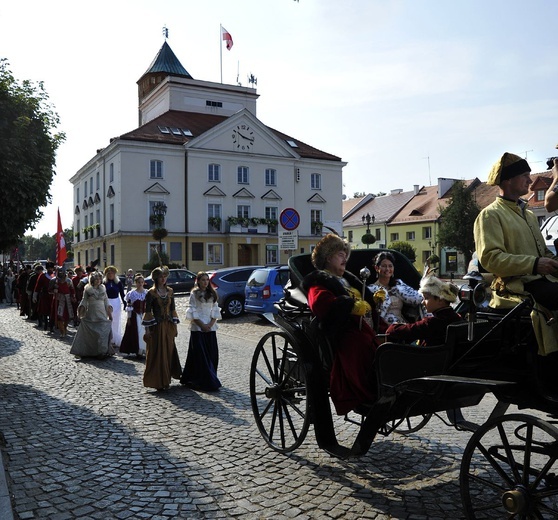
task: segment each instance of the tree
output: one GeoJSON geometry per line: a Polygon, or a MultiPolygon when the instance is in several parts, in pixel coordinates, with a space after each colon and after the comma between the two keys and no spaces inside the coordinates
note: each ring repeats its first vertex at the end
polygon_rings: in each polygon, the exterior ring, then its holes
{"type": "Polygon", "coordinates": [[[27,228],[33,229],[43,215],[40,209],[52,200],[49,191],[53,180],[56,151],[65,138],[64,133],[56,133],[59,119],[48,99],[43,83],[33,84],[28,80],[18,83],[11,73],[6,59],[0,59],[0,180],[2,187],[2,200],[0,206],[0,251],[4,251],[17,244],[27,228]]]}
{"type": "Polygon", "coordinates": [[[416,259],[416,249],[408,242],[400,241],[396,241],[390,244],[389,243],[389,248],[398,251],[408,258],[413,264],[416,259]]]}
{"type": "Polygon", "coordinates": [[[480,209],[473,198],[471,190],[468,189],[462,181],[456,181],[451,189],[450,196],[450,200],[447,206],[443,208],[439,207],[440,215],[440,226],[437,241],[441,247],[452,248],[462,252],[465,257],[465,265],[468,265],[472,257],[475,247],[473,230],[474,222],[480,211],[480,209]]]}

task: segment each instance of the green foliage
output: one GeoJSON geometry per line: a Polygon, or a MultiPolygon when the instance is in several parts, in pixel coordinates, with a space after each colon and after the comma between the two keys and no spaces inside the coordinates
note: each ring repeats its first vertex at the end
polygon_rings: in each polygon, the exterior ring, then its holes
{"type": "Polygon", "coordinates": [[[416,259],[416,249],[408,242],[400,241],[396,241],[389,244],[389,248],[398,251],[407,257],[410,261],[414,263],[416,259]]]}
{"type": "Polygon", "coordinates": [[[0,251],[4,251],[17,244],[19,239],[28,228],[33,229],[43,215],[40,208],[47,205],[51,199],[49,191],[55,174],[54,170],[56,151],[65,138],[63,133],[55,132],[60,121],[48,99],[47,94],[42,83],[34,84],[28,80],[18,83],[9,69],[9,65],[6,59],[0,59],[0,180],[2,187],[2,204],[0,204],[0,251]]]}
{"type": "Polygon", "coordinates": [[[372,244],[376,242],[376,240],[375,236],[370,233],[365,233],[362,237],[362,243],[365,244],[372,244]]]}
{"type": "Polygon", "coordinates": [[[480,211],[480,209],[473,198],[471,190],[467,189],[465,185],[461,180],[455,183],[451,189],[451,200],[445,208],[439,208],[440,214],[440,226],[437,240],[440,246],[448,248],[453,248],[463,253],[465,257],[465,265],[468,265],[474,251],[475,247],[473,230],[474,222],[480,211]]]}
{"type": "Polygon", "coordinates": [[[169,257],[165,252],[161,252],[160,255],[154,250],[150,258],[148,263],[143,264],[142,269],[150,272],[157,267],[164,265],[172,269],[182,267],[178,264],[174,263],[169,263],[169,257]]]}
{"type": "MultiPolygon", "coordinates": [[[[56,234],[49,235],[45,233],[42,237],[36,238],[30,235],[25,235],[20,243],[19,250],[20,258],[28,261],[32,261],[40,259],[49,259],[54,260],[56,257],[56,234]]],[[[72,247],[72,243],[74,238],[74,234],[71,228],[64,229],[64,234],[68,256],[68,260],[70,260],[70,254],[72,247]]]]}

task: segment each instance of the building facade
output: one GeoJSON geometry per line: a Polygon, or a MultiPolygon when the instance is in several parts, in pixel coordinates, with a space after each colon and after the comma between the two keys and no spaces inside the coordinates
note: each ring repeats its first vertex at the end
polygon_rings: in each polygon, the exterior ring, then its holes
{"type": "Polygon", "coordinates": [[[74,187],[74,205],[75,263],[86,264],[98,259],[101,266],[116,265],[122,271],[129,268],[140,270],[160,247],[171,263],[183,265],[194,271],[240,265],[285,263],[291,254],[310,251],[321,235],[324,222],[342,229],[342,169],[345,164],[339,157],[319,150],[295,138],[267,126],[256,117],[257,92],[252,88],[194,80],[165,42],[145,74],[138,81],[139,111],[139,127],[112,140],[106,148],[102,149],[70,179],[74,187]],[[152,237],[155,227],[164,227],[169,234],[158,240],[152,237]],[[290,231],[290,249],[282,249],[283,230],[290,231]],[[155,217],[156,209],[163,207],[166,211],[158,224],[155,217]],[[287,210],[291,218],[287,220],[281,218],[287,210]]]}

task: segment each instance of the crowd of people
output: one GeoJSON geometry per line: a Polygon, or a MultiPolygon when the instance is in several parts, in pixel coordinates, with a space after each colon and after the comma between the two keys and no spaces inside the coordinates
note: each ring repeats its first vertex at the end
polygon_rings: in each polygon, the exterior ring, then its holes
{"type": "Polygon", "coordinates": [[[145,361],[143,382],[145,387],[162,391],[168,389],[172,379],[180,380],[182,385],[198,390],[214,391],[222,387],[217,375],[218,362],[217,321],[221,316],[216,291],[210,286],[207,272],[198,273],[185,318],[191,322],[191,336],[185,365],[183,371],[175,343],[178,332],[179,317],[176,310],[173,290],[165,284],[170,270],[165,267],[156,268],[150,273],[155,285],[146,291],[144,275],[128,269],[124,284],[118,276],[118,268],[109,265],[102,272],[92,265],[85,268],[78,266],[70,270],[51,262],[23,266],[15,276],[15,265],[0,266],[0,302],[16,306],[23,318],[37,322],[38,327],[49,334],[58,334],[61,339],[67,338],[70,324],[76,329],[69,352],[78,360],[90,358],[103,359],[117,355],[132,356],[145,361]],[[124,330],[122,330],[121,312],[127,313],[124,330]]]}
{"type": "MultiPolygon", "coordinates": [[[[198,273],[185,318],[191,323],[187,358],[183,370],[176,346],[179,318],[176,311],[173,290],[165,285],[169,270],[163,266],[152,271],[153,287],[146,291],[142,274],[127,270],[124,284],[117,276],[117,267],[107,266],[102,274],[93,267],[76,267],[72,273],[48,263],[23,266],[17,273],[13,264],[0,268],[0,301],[17,305],[21,315],[38,322],[39,327],[52,333],[56,327],[62,337],[66,336],[70,321],[77,329],[70,352],[77,357],[109,357],[117,353],[145,358],[144,386],[161,390],[169,388],[172,378],[193,389],[213,391],[222,387],[217,375],[219,357],[216,333],[221,312],[217,296],[205,272],[198,273]],[[121,311],[127,312],[126,327],[122,336],[121,311]]],[[[350,245],[335,233],[329,233],[318,242],[311,254],[314,270],[301,281],[311,310],[334,346],[334,357],[330,375],[330,394],[337,413],[344,414],[374,400],[376,391],[373,366],[380,335],[393,342],[412,342],[425,346],[444,344],[447,325],[463,320],[452,307],[457,297],[457,287],[432,275],[423,277],[418,291],[395,277],[395,257],[388,251],[380,252],[374,259],[375,280],[363,290],[361,280],[345,269],[350,253],[350,245]],[[413,318],[407,318],[405,307],[414,309],[413,318]]],[[[506,152],[489,172],[488,184],[499,186],[500,192],[494,203],[481,211],[473,227],[479,263],[494,275],[491,307],[510,307],[530,295],[538,307],[532,319],[542,355],[553,373],[558,365],[558,331],[541,318],[558,309],[558,258],[546,248],[537,220],[521,197],[527,193],[531,183],[529,166],[525,159],[506,152]]],[[[544,202],[548,211],[558,210],[558,159],[553,159],[553,181],[544,202]]]]}

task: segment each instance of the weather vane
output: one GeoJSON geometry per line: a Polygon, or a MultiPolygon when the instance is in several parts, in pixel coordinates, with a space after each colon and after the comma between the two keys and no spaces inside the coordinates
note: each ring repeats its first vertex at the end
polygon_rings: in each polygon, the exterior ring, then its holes
{"type": "Polygon", "coordinates": [[[168,39],[168,29],[165,25],[162,30],[162,33],[165,38],[165,40],[168,39]]]}
{"type": "Polygon", "coordinates": [[[248,77],[248,82],[253,86],[257,85],[257,78],[251,73],[248,77]]]}

